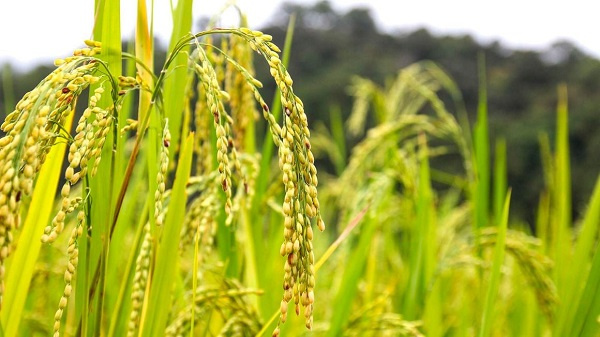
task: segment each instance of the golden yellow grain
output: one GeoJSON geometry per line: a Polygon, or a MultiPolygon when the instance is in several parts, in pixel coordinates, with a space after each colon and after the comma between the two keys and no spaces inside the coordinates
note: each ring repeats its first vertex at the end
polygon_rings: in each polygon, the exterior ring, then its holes
{"type": "Polygon", "coordinates": [[[64,274],[65,286],[62,297],[60,299],[58,308],[54,316],[53,335],[54,337],[58,337],[60,333],[61,320],[63,313],[66,308],[68,300],[72,292],[72,284],[78,262],[78,254],[79,252],[77,244],[78,238],[82,235],[85,224],[85,214],[83,211],[79,211],[77,218],[77,224],[73,229],[68,244],[67,253],[69,257],[68,266],[64,274]]]}
{"type": "Polygon", "coordinates": [[[131,295],[132,307],[129,318],[128,329],[127,336],[136,336],[140,322],[140,315],[145,296],[145,291],[149,276],[150,261],[152,250],[152,237],[150,231],[150,226],[148,222],[144,228],[144,236],[140,250],[137,257],[131,295]]]}
{"type": "MultiPolygon", "coordinates": [[[[62,127],[66,117],[72,113],[78,98],[90,83],[95,83],[98,79],[92,75],[99,64],[91,62],[89,56],[98,52],[95,47],[76,52],[77,56],[70,57],[56,62],[58,67],[17,103],[14,111],[7,116],[1,127],[6,134],[0,141],[0,210],[0,299],[2,290],[4,262],[10,253],[13,231],[19,222],[20,201],[32,193],[34,182],[50,148],[59,138],[70,138],[62,127]]],[[[60,229],[64,226],[65,210],[61,209],[54,221],[54,226],[60,229]]],[[[61,194],[68,195],[71,186],[63,187],[61,194]]],[[[72,205],[71,200],[64,204],[69,210],[72,205]]],[[[70,178],[74,179],[77,173],[69,171],[70,178]]],[[[77,161],[82,159],[73,154],[71,159],[77,161]]]]}
{"type": "Polygon", "coordinates": [[[225,110],[222,100],[221,92],[217,75],[204,50],[199,48],[195,54],[199,63],[194,65],[195,70],[203,84],[206,96],[208,110],[212,115],[217,138],[217,155],[218,169],[220,174],[221,186],[226,196],[225,210],[229,217],[232,210],[232,175],[229,157],[230,150],[233,150],[233,145],[230,140],[231,139],[229,123],[230,125],[230,119],[225,110]]]}

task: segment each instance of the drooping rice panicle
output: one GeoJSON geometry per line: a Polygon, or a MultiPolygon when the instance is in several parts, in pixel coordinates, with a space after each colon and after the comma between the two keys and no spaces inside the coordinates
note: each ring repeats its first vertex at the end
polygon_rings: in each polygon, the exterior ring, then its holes
{"type": "Polygon", "coordinates": [[[227,97],[227,93],[221,91],[215,70],[208,59],[206,52],[200,47],[195,54],[199,62],[192,65],[204,87],[207,101],[208,109],[212,115],[217,138],[217,153],[218,169],[220,173],[221,186],[226,195],[226,201],[225,208],[227,215],[231,214],[232,202],[232,182],[231,177],[232,175],[229,158],[229,153],[232,146],[231,141],[230,129],[229,125],[231,121],[225,110],[222,99],[227,97]]]}
{"type": "MultiPolygon", "coordinates": [[[[316,189],[318,182],[316,169],[309,139],[310,135],[308,128],[307,119],[302,102],[294,93],[292,88],[293,80],[281,62],[278,54],[279,50],[271,41],[272,37],[259,32],[241,28],[240,30],[252,49],[264,56],[268,62],[271,74],[280,89],[284,117],[283,126],[278,134],[281,138],[279,146],[279,166],[283,174],[282,178],[285,189],[283,211],[285,218],[284,239],[280,251],[281,255],[287,256],[284,268],[284,294],[281,306],[280,322],[285,322],[287,315],[287,305],[293,298],[296,308],[296,314],[300,313],[300,304],[304,307],[305,324],[308,329],[312,329],[315,278],[314,271],[313,233],[311,219],[315,217],[317,226],[321,231],[325,228],[320,212],[316,189]]],[[[268,110],[263,108],[264,113],[268,110]]]]}
{"type": "Polygon", "coordinates": [[[136,260],[135,271],[133,278],[133,284],[131,294],[131,299],[132,303],[131,310],[129,317],[129,322],[127,328],[127,336],[136,336],[139,328],[141,311],[146,293],[146,286],[149,278],[150,268],[150,260],[152,252],[152,237],[150,232],[149,223],[146,223],[144,230],[144,234],[142,244],[136,260]]]}
{"type": "Polygon", "coordinates": [[[54,316],[54,324],[53,328],[54,330],[53,337],[59,337],[60,333],[61,319],[64,311],[67,305],[68,300],[71,295],[73,288],[73,280],[77,268],[79,252],[78,245],[78,238],[82,235],[85,225],[86,217],[84,211],[79,211],[77,218],[77,225],[73,229],[69,239],[67,251],[69,259],[64,276],[65,283],[66,283],[63,294],[59,302],[59,307],[54,316]]]}
{"type": "MultiPolygon", "coordinates": [[[[55,61],[57,68],[28,93],[18,102],[14,111],[7,116],[1,127],[5,134],[0,140],[0,304],[2,299],[4,272],[4,262],[10,253],[13,231],[18,225],[20,220],[19,210],[22,198],[31,195],[35,180],[50,148],[56,142],[61,140],[66,141],[83,142],[85,126],[78,126],[79,138],[72,140],[68,131],[63,126],[66,117],[74,111],[78,98],[89,85],[97,82],[101,79],[94,74],[101,63],[92,57],[100,52],[100,43],[92,41],[86,41],[89,47],[76,50],[73,56],[55,61]]],[[[60,210],[55,219],[55,227],[62,230],[66,213],[76,208],[78,204],[78,199],[65,199],[60,210]]],[[[70,151],[69,162],[80,162],[85,158],[84,152],[70,151]]],[[[74,173],[72,168],[66,170],[67,179],[72,182],[78,180],[80,174],[74,173]]],[[[63,187],[62,193],[68,195],[71,186],[63,187]]]]}
{"type": "Polygon", "coordinates": [[[110,127],[112,119],[107,111],[100,108],[96,105],[104,92],[104,88],[98,87],[90,98],[89,105],[84,111],[77,124],[76,129],[76,134],[69,147],[69,152],[68,157],[69,165],[65,172],[65,182],[61,190],[62,201],[61,208],[52,221],[51,225],[46,227],[41,240],[46,243],[54,242],[63,229],[66,215],[74,211],[79,205],[81,201],[81,197],[71,198],[70,195],[71,186],[76,184],[88,173],[88,163],[93,160],[92,175],[94,175],[101,158],[100,154],[110,127]]]}
{"type": "Polygon", "coordinates": [[[231,62],[226,63],[225,89],[230,95],[229,105],[231,108],[231,114],[234,121],[233,126],[234,146],[239,149],[243,149],[246,136],[247,129],[250,123],[254,123],[254,121],[258,115],[254,101],[252,90],[248,90],[247,85],[247,75],[237,70],[242,67],[250,76],[254,76],[254,70],[252,52],[248,44],[244,42],[242,38],[236,35],[230,35],[229,42],[230,52],[227,56],[237,62],[237,66],[231,62]]]}

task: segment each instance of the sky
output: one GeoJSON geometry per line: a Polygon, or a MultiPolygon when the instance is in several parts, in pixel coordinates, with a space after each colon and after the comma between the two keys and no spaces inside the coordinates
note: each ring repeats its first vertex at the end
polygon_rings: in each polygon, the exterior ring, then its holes
{"type": "MultiPolygon", "coordinates": [[[[568,40],[587,53],[600,58],[600,40],[598,33],[597,11],[591,0],[581,0],[560,1],[554,0],[505,0],[501,1],[473,0],[414,0],[410,1],[396,0],[330,0],[336,10],[345,11],[357,6],[369,8],[379,28],[385,32],[409,31],[423,26],[438,34],[470,34],[480,41],[486,43],[498,40],[504,47],[542,50],[559,40],[568,40]]],[[[84,39],[90,38],[93,24],[93,0],[0,0],[0,64],[8,62],[23,70],[41,62],[50,62],[54,59],[67,56],[73,49],[80,48],[84,39]]],[[[248,14],[250,28],[261,28],[271,20],[284,0],[238,0],[237,4],[248,14]]],[[[171,30],[169,0],[155,0],[155,31],[165,44],[171,30]]],[[[135,18],[135,0],[122,0],[122,35],[127,38],[133,35],[135,18]]],[[[209,16],[219,11],[227,1],[207,1],[199,0],[194,3],[194,17],[209,16]]],[[[221,22],[223,26],[236,24],[234,12],[230,11],[221,22]]],[[[314,0],[295,0],[296,4],[313,5],[314,0]]]]}

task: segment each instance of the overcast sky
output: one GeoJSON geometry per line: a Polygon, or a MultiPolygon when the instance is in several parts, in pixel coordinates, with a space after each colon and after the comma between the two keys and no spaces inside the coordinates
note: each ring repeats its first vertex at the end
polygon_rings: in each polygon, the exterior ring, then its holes
{"type": "MultiPolygon", "coordinates": [[[[598,12],[593,1],[587,0],[556,1],[518,0],[487,1],[483,0],[452,0],[448,1],[414,0],[410,1],[394,0],[331,0],[335,9],[345,11],[356,6],[369,7],[379,27],[386,31],[408,30],[424,26],[439,34],[470,33],[483,42],[498,40],[506,47],[515,48],[544,49],[557,40],[564,39],[570,40],[587,53],[600,57],[600,45],[598,12]]],[[[93,22],[93,0],[0,0],[0,64],[10,62],[22,69],[43,61],[48,61],[68,55],[70,51],[81,46],[84,39],[90,38],[93,22]]],[[[248,15],[251,28],[260,28],[271,19],[283,1],[279,0],[237,0],[238,4],[248,15]]],[[[155,31],[165,42],[170,33],[171,27],[168,0],[155,0],[155,31]]],[[[127,38],[133,34],[136,0],[122,0],[123,35],[127,38]]],[[[208,16],[217,12],[227,1],[199,0],[194,6],[194,16],[198,19],[201,15],[208,16]]],[[[295,2],[309,5],[315,1],[300,0],[295,2]]],[[[226,18],[224,24],[235,24],[235,20],[226,18]]]]}

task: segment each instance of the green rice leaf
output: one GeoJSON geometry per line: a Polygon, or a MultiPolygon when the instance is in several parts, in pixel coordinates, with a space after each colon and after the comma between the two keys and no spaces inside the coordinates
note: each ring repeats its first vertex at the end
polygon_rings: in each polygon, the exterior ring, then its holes
{"type": "Polygon", "coordinates": [[[500,139],[496,141],[495,156],[494,184],[493,205],[496,226],[500,222],[502,213],[502,207],[505,197],[507,188],[506,149],[506,143],[505,139],[500,139]]]}
{"type": "MultiPolygon", "coordinates": [[[[105,287],[109,241],[109,234],[113,211],[113,203],[117,188],[121,182],[121,172],[114,167],[123,160],[116,156],[123,148],[123,141],[116,137],[119,125],[124,125],[124,116],[118,116],[107,136],[101,155],[102,159],[98,167],[97,174],[89,180],[91,206],[88,226],[93,228],[92,235],[89,239],[89,247],[84,248],[81,253],[85,259],[79,275],[84,283],[77,281],[77,288],[84,293],[89,293],[89,298],[85,296],[77,296],[77,314],[81,317],[83,326],[88,328],[81,329],[83,335],[99,335],[104,315],[105,287]],[[90,315],[87,306],[89,300],[93,301],[88,304],[94,306],[90,315]]],[[[113,114],[117,117],[111,90],[119,90],[112,87],[107,83],[116,83],[116,78],[121,75],[122,69],[121,53],[120,0],[98,0],[96,4],[94,35],[94,39],[102,43],[102,52],[98,57],[108,64],[109,76],[104,78],[108,81],[101,83],[106,87],[106,92],[97,105],[107,109],[112,107],[113,114]]],[[[98,85],[90,88],[91,94],[98,85]]]]}
{"type": "MultiPolygon", "coordinates": [[[[187,51],[189,51],[189,46],[182,49],[168,69],[166,69],[169,73],[164,82],[164,99],[165,117],[169,119],[169,128],[174,146],[170,148],[169,160],[173,160],[175,153],[178,149],[181,138],[181,131],[184,99],[188,73],[187,70],[187,51]]],[[[168,54],[172,53],[180,40],[185,36],[189,34],[192,28],[192,0],[179,0],[172,13],[173,23],[173,30],[171,35],[168,54]]]]}
{"type": "Polygon", "coordinates": [[[362,226],[362,230],[359,236],[358,245],[353,249],[348,261],[352,261],[346,265],[343,273],[341,285],[331,305],[336,308],[330,321],[330,327],[326,336],[339,336],[345,324],[352,313],[352,303],[358,290],[356,286],[359,282],[361,276],[362,276],[372,239],[377,227],[377,223],[372,221],[366,221],[362,226]]]}
{"type": "MultiPolygon", "coordinates": [[[[22,244],[17,245],[8,262],[12,267],[8,267],[1,314],[2,325],[6,336],[18,336],[19,326],[23,317],[23,310],[42,244],[40,238],[52,214],[54,203],[48,201],[54,199],[55,194],[62,171],[62,165],[67,144],[58,142],[50,151],[37,179],[31,202],[19,239],[22,244]],[[18,272],[14,272],[13,268],[18,268],[18,272]]],[[[63,127],[70,129],[74,114],[71,114],[63,127]]]]}
{"type": "Polygon", "coordinates": [[[156,259],[153,278],[149,295],[147,311],[143,327],[142,336],[163,336],[167,323],[168,315],[171,309],[171,296],[179,264],[178,254],[180,234],[185,214],[187,198],[186,185],[190,176],[194,141],[193,134],[191,132],[185,140],[180,159],[179,159],[168,210],[166,215],[164,227],[162,229],[162,235],[158,240],[158,246],[156,250],[156,259]]]}
{"type": "Polygon", "coordinates": [[[587,320],[595,321],[600,312],[600,307],[597,303],[593,304],[591,300],[600,295],[600,283],[599,279],[600,275],[599,250],[596,243],[596,239],[600,225],[600,176],[596,183],[594,191],[589,205],[584,217],[578,239],[575,246],[575,250],[570,269],[570,274],[572,279],[573,288],[570,289],[570,296],[566,298],[564,304],[567,311],[563,320],[565,323],[558,332],[564,331],[566,335],[577,336],[592,336],[597,335],[598,329],[598,323],[594,322],[588,324],[587,320]],[[593,261],[589,258],[593,254],[593,261]],[[591,269],[588,270],[591,261],[591,269]]]}
{"type": "MultiPolygon", "coordinates": [[[[572,285],[568,281],[568,275],[570,274],[571,238],[571,193],[570,170],[568,119],[567,92],[567,85],[561,85],[558,90],[557,127],[555,165],[555,185],[554,194],[552,199],[555,212],[553,216],[555,236],[553,243],[553,257],[555,264],[555,281],[559,296],[562,300],[567,297],[567,293],[572,285]]],[[[558,311],[566,309],[561,306],[558,311]]]]}
{"type": "Polygon", "coordinates": [[[474,204],[475,216],[474,228],[477,231],[488,224],[489,201],[490,197],[489,193],[490,189],[490,173],[489,162],[490,164],[487,107],[487,91],[485,63],[484,54],[479,54],[479,100],[477,117],[477,121],[474,127],[474,145],[475,165],[476,181],[472,200],[474,204]]]}

